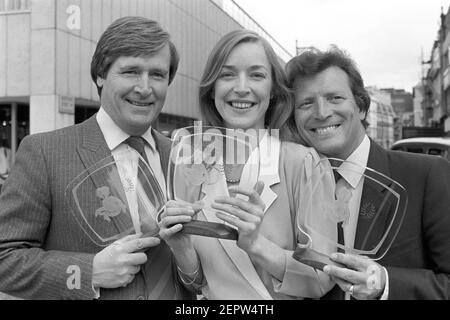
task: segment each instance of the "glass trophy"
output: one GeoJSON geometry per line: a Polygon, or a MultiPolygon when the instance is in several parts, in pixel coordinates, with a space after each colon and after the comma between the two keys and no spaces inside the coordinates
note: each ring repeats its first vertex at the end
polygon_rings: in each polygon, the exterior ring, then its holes
{"type": "Polygon", "coordinates": [[[293,256],[297,260],[314,268],[322,270],[326,264],[340,265],[329,258],[329,254],[333,252],[342,252],[357,255],[362,255],[375,260],[381,259],[390,248],[401,226],[405,213],[408,199],[406,191],[400,184],[387,176],[370,168],[360,166],[352,162],[329,158],[322,159],[313,170],[302,193],[302,205],[297,217],[297,226],[299,233],[299,238],[303,238],[297,246],[293,256]],[[362,192],[359,204],[352,200],[358,192],[355,188],[362,182],[362,192]],[[350,236],[344,237],[342,230],[346,230],[345,234],[350,236]]]}
{"type": "Polygon", "coordinates": [[[202,201],[203,208],[192,221],[183,225],[183,232],[198,235],[224,239],[237,240],[238,234],[235,228],[216,217],[217,210],[212,208],[211,205],[216,197],[223,196],[241,197],[245,200],[247,196],[230,194],[227,188],[231,185],[237,185],[250,189],[254,188],[259,174],[259,152],[257,134],[250,134],[242,130],[238,130],[215,127],[195,126],[180,129],[174,134],[169,166],[167,186],[169,199],[177,201],[188,205],[202,201]]]}
{"type": "Polygon", "coordinates": [[[66,200],[70,209],[76,220],[84,231],[94,243],[100,246],[105,246],[128,235],[140,233],[144,236],[157,236],[159,232],[159,227],[157,223],[157,216],[164,210],[165,196],[151,169],[145,162],[138,152],[131,148],[114,156],[109,156],[95,164],[77,176],[66,188],[66,200]]]}

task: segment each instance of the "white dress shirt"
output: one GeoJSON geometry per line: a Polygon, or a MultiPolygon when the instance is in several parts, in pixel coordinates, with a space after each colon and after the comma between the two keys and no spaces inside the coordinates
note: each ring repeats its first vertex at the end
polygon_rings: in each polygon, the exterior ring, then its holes
{"type": "MultiPolygon", "coordinates": [[[[352,195],[348,203],[350,215],[348,219],[342,225],[344,233],[344,239],[346,247],[353,247],[355,239],[359,213],[360,204],[362,195],[364,180],[364,176],[356,172],[350,170],[346,171],[337,169],[339,173],[351,191],[352,195]]],[[[367,167],[367,165],[370,149],[370,140],[366,134],[362,142],[346,160],[347,161],[354,163],[363,168],[367,167]]],[[[386,277],[386,282],[383,294],[380,299],[383,300],[387,300],[389,288],[388,287],[388,275],[387,270],[383,267],[386,277]]],[[[347,165],[344,163],[339,167],[342,168],[351,167],[351,165],[347,165]]],[[[346,292],[346,299],[349,299],[349,294],[346,292]]]]}
{"type": "MultiPolygon", "coordinates": [[[[106,112],[102,106],[97,114],[96,119],[103,134],[109,149],[110,149],[113,156],[116,159],[115,155],[130,148],[132,148],[124,141],[130,137],[130,135],[124,132],[112,119],[106,112]]],[[[164,176],[161,165],[159,152],[157,151],[155,141],[151,132],[151,127],[149,127],[147,131],[141,136],[146,142],[144,149],[148,159],[149,165],[153,171],[160,186],[165,195],[166,193],[166,185],[164,176]]]]}
{"type": "MultiPolygon", "coordinates": [[[[125,142],[131,136],[126,133],[116,124],[105,110],[101,106],[96,118],[108,146],[111,151],[112,155],[117,162],[121,154],[127,150],[135,150],[125,142]]],[[[147,143],[143,146],[149,162],[148,163],[154,174],[165,196],[166,194],[165,181],[160,162],[160,156],[156,149],[156,145],[151,132],[151,127],[141,136],[147,143]]],[[[136,192],[125,193],[129,207],[131,217],[136,233],[141,232],[141,226],[139,220],[137,194],[136,192]]],[[[120,177],[123,183],[125,183],[126,177],[132,177],[132,180],[137,179],[137,162],[130,167],[128,166],[119,166],[118,168],[120,177]]],[[[150,204],[146,204],[149,206],[149,212],[153,212],[150,208],[154,207],[150,204]]]]}

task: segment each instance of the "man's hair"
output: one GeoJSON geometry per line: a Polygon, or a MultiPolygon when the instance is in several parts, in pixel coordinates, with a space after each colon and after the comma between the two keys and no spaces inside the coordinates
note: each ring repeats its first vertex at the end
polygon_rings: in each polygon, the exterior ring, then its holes
{"type": "Polygon", "coordinates": [[[213,96],[214,94],[214,87],[223,66],[233,49],[238,45],[242,43],[261,43],[263,47],[271,68],[272,84],[272,91],[268,109],[265,116],[265,125],[272,129],[280,129],[289,118],[293,112],[293,100],[291,92],[287,84],[287,79],[283,68],[280,63],[276,54],[270,44],[262,37],[255,32],[243,29],[239,29],[228,33],[221,38],[210,53],[202,76],[200,81],[199,92],[199,103],[202,116],[206,124],[216,126],[223,126],[223,120],[216,108],[213,96]]]}
{"type": "Polygon", "coordinates": [[[176,47],[170,40],[170,35],[155,21],[143,17],[130,16],[116,19],[104,32],[99,40],[91,62],[91,77],[97,87],[100,96],[102,88],[97,85],[97,77],[105,79],[111,66],[119,57],[124,56],[132,57],[151,56],[160,50],[167,44],[169,45],[170,55],[169,84],[171,83],[176,73],[178,67],[179,57],[176,47]]]}
{"type": "MultiPolygon", "coordinates": [[[[306,51],[295,57],[288,62],[285,67],[290,86],[293,87],[296,77],[309,77],[314,76],[328,68],[334,66],[343,70],[348,75],[350,87],[356,103],[360,111],[364,112],[366,116],[369,108],[371,99],[366,89],[365,89],[362,77],[355,63],[347,53],[335,46],[332,46],[329,50],[323,51],[313,48],[306,51]]],[[[363,127],[368,128],[368,123],[365,118],[362,121],[363,127]]]]}

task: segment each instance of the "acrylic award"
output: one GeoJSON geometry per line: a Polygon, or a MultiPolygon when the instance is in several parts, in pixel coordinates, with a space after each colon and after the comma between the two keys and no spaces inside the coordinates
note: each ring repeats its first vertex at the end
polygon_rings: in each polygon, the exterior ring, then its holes
{"type": "Polygon", "coordinates": [[[76,177],[66,188],[66,200],[69,208],[78,223],[92,241],[99,246],[106,246],[119,239],[132,234],[141,234],[145,236],[157,236],[159,232],[158,221],[159,214],[164,210],[165,196],[152,170],[138,153],[131,148],[114,156],[109,156],[90,167],[76,177]]]}
{"type": "Polygon", "coordinates": [[[299,236],[305,240],[300,241],[293,255],[296,260],[320,270],[327,264],[338,264],[329,259],[329,253],[340,252],[365,256],[374,260],[379,260],[386,254],[395,239],[400,228],[405,214],[408,199],[406,191],[399,183],[387,176],[370,168],[360,166],[352,162],[329,158],[325,158],[320,160],[308,178],[307,183],[302,192],[302,205],[297,216],[297,225],[299,236]]]}
{"type": "Polygon", "coordinates": [[[216,197],[223,196],[234,196],[246,198],[246,196],[229,194],[228,188],[231,184],[247,188],[253,188],[256,184],[259,172],[259,150],[256,135],[252,135],[240,130],[236,130],[217,127],[194,126],[179,129],[173,137],[173,141],[168,172],[168,195],[169,199],[188,204],[201,202],[203,206],[201,211],[197,215],[193,221],[183,224],[183,232],[203,236],[214,237],[224,239],[237,240],[238,234],[234,227],[217,218],[216,214],[217,210],[212,208],[211,205],[216,197]]]}

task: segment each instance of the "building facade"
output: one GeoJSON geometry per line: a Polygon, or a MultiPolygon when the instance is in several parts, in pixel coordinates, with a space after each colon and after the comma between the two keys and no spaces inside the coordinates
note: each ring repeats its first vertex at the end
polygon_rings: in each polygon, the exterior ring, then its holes
{"type": "Polygon", "coordinates": [[[99,107],[99,99],[96,88],[90,77],[90,61],[101,33],[117,18],[130,15],[143,16],[156,20],[169,32],[180,53],[180,65],[174,81],[170,86],[163,112],[155,125],[156,129],[168,132],[175,128],[188,125],[200,117],[197,99],[198,83],[209,52],[220,37],[229,31],[244,27],[258,32],[269,40],[282,61],[287,60],[293,56],[278,44],[266,31],[232,0],[0,0],[0,125],[1,143],[12,149],[12,159],[19,143],[25,135],[52,130],[80,122],[95,113],[99,107]]]}
{"type": "Polygon", "coordinates": [[[414,114],[413,99],[413,95],[403,89],[387,88],[382,88],[381,91],[386,93],[390,95],[390,103],[395,113],[401,122],[403,126],[414,126],[414,114]]]}
{"type": "Polygon", "coordinates": [[[417,127],[424,126],[425,126],[425,122],[423,114],[424,108],[423,104],[425,97],[425,88],[422,83],[423,82],[419,82],[416,86],[413,87],[413,125],[417,127]]]}
{"type": "Polygon", "coordinates": [[[369,137],[386,149],[389,149],[395,141],[401,138],[401,127],[399,127],[399,122],[395,120],[398,119],[391,104],[391,94],[385,91],[372,87],[367,87],[371,100],[370,108],[369,109],[366,120],[368,121],[369,125],[366,131],[369,137]]]}
{"type": "Polygon", "coordinates": [[[433,44],[431,51],[430,60],[421,62],[427,66],[426,73],[421,81],[424,87],[423,114],[425,124],[430,127],[441,128],[446,136],[450,136],[450,49],[450,7],[446,14],[441,13],[441,21],[436,41],[433,44]]]}

